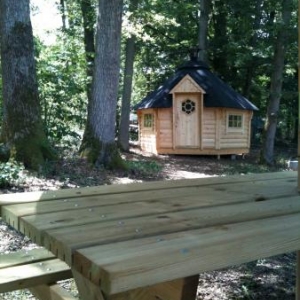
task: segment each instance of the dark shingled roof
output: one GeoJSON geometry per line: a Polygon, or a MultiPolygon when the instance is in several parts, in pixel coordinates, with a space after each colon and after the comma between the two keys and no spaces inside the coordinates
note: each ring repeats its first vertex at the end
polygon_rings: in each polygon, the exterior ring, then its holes
{"type": "Polygon", "coordinates": [[[173,76],[166,80],[164,84],[150,94],[134,107],[134,110],[146,108],[167,108],[172,107],[172,96],[169,92],[188,74],[206,93],[204,96],[204,107],[222,107],[249,110],[258,110],[257,107],[244,97],[235,91],[210,71],[208,66],[203,62],[195,60],[190,60],[178,68],[173,76]]]}

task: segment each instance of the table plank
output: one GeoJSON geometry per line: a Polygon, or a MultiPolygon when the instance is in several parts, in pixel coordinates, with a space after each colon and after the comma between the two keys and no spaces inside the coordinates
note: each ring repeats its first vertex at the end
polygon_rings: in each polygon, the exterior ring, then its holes
{"type": "Polygon", "coordinates": [[[162,189],[172,189],[178,187],[186,187],[201,186],[213,184],[223,184],[235,182],[245,182],[253,180],[255,181],[281,179],[297,179],[297,172],[288,171],[284,172],[264,173],[256,174],[238,175],[219,177],[212,177],[192,179],[186,179],[166,181],[161,181],[138,183],[133,183],[125,185],[107,185],[65,189],[53,191],[44,191],[20,193],[0,194],[0,206],[14,204],[27,203],[40,201],[41,202],[56,199],[61,199],[68,198],[68,199],[88,196],[116,194],[121,193],[121,194],[134,191],[137,192],[162,189]]]}
{"type": "Polygon", "coordinates": [[[148,216],[131,218],[124,220],[93,223],[80,226],[64,227],[57,229],[50,229],[42,232],[44,246],[49,249],[59,257],[69,263],[71,263],[72,257],[72,253],[77,249],[110,243],[114,243],[134,239],[138,239],[149,236],[154,236],[158,237],[163,234],[207,227],[212,226],[219,226],[227,224],[277,216],[300,212],[300,198],[297,196],[288,199],[282,198],[256,202],[246,203],[242,203],[194,209],[190,209],[174,212],[170,212],[162,214],[155,214],[148,216]]]}
{"type": "MultiPolygon", "coordinates": [[[[92,201],[97,201],[98,197],[96,196],[109,196],[100,199],[108,199],[108,201],[121,200],[123,195],[130,193],[138,193],[142,198],[143,192],[157,193],[161,190],[163,194],[162,196],[175,189],[179,189],[196,188],[213,185],[215,186],[235,183],[252,182],[267,182],[271,180],[285,181],[287,183],[297,181],[297,177],[295,172],[278,172],[272,173],[253,174],[245,176],[240,175],[224,177],[215,177],[169,181],[160,181],[154,182],[136,183],[125,185],[99,186],[74,189],[65,189],[56,191],[38,192],[19,193],[9,194],[0,194],[0,210],[3,206],[17,204],[28,204],[28,206],[23,205],[23,208],[28,209],[27,214],[36,213],[35,206],[37,201],[41,207],[41,211],[39,213],[51,211],[51,206],[56,203],[61,203],[52,200],[57,200],[68,199],[68,201],[74,202],[78,200],[78,198],[84,199],[88,198],[92,201]],[[45,205],[45,210],[42,210],[43,205],[45,205]],[[46,204],[49,200],[51,204],[46,204]]],[[[133,195],[128,195],[127,199],[134,197],[133,195]]],[[[70,205],[66,204],[66,209],[70,209],[70,205]]],[[[122,202],[116,201],[116,204],[122,202]]],[[[61,210],[61,205],[59,205],[61,210]]]]}
{"type": "MultiPolygon", "coordinates": [[[[38,215],[43,214],[42,219],[45,218],[44,214],[66,212],[73,214],[81,213],[78,209],[92,209],[108,205],[119,205],[127,203],[134,203],[144,201],[157,201],[165,199],[184,198],[188,201],[196,201],[205,203],[209,202],[213,205],[221,201],[236,202],[240,201],[237,197],[233,197],[234,194],[239,194],[241,201],[245,201],[245,194],[249,194],[249,200],[266,199],[273,197],[278,197],[294,195],[298,193],[295,184],[296,180],[293,176],[284,179],[260,180],[254,180],[238,182],[234,182],[234,184],[229,184],[227,181],[223,184],[198,186],[192,187],[185,187],[180,186],[172,189],[162,190],[160,189],[156,190],[118,194],[77,198],[56,200],[44,202],[31,203],[14,205],[7,205],[2,208],[2,216],[4,220],[12,226],[23,232],[18,220],[23,216],[38,215]]],[[[62,220],[65,218],[61,215],[59,219],[62,220]]],[[[216,178],[210,178],[215,181],[216,178]]],[[[79,218],[78,222],[82,222],[79,218]]]]}
{"type": "Polygon", "coordinates": [[[100,285],[104,292],[108,294],[113,294],[140,287],[192,275],[201,272],[218,269],[251,261],[257,259],[297,250],[300,246],[300,213],[291,215],[220,226],[216,226],[198,230],[175,233],[163,236],[163,240],[158,242],[154,237],[135,240],[77,250],[74,255],[74,267],[82,273],[93,282],[100,285]]]}

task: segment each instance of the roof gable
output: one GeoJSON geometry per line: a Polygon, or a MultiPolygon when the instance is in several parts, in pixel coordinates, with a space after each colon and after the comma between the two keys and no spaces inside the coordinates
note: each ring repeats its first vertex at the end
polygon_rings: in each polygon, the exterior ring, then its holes
{"type": "Polygon", "coordinates": [[[203,93],[204,95],[205,91],[191,78],[191,76],[187,74],[182,78],[178,84],[174,86],[172,90],[169,92],[170,94],[177,93],[203,93]]]}

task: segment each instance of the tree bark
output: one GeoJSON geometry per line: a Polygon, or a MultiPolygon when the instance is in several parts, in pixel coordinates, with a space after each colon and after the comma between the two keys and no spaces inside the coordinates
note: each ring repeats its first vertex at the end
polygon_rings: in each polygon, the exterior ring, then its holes
{"type": "Polygon", "coordinates": [[[212,55],[212,60],[213,68],[220,74],[227,74],[230,69],[228,66],[228,61],[227,57],[229,52],[225,46],[228,42],[227,31],[228,24],[227,19],[227,6],[226,2],[222,1],[215,1],[213,11],[213,16],[212,20],[214,31],[214,35],[212,55]]]}
{"type": "Polygon", "coordinates": [[[209,20],[210,4],[210,0],[199,0],[200,2],[199,4],[200,8],[199,25],[198,34],[199,54],[198,53],[199,60],[201,60],[205,62],[207,62],[207,45],[208,25],[209,20]]]}
{"type": "MultiPolygon", "coordinates": [[[[257,32],[260,26],[262,11],[261,7],[263,3],[264,0],[256,0],[255,7],[255,18],[253,24],[252,31],[252,35],[249,42],[249,47],[253,48],[253,50],[256,46],[258,40],[258,36],[257,32]]],[[[251,56],[251,57],[247,64],[246,69],[245,83],[243,89],[243,95],[247,98],[249,98],[252,84],[252,80],[254,76],[254,73],[257,67],[255,64],[255,57],[251,56]]]]}
{"type": "Polygon", "coordinates": [[[60,7],[62,22],[62,30],[65,31],[66,31],[67,27],[66,22],[66,13],[65,0],[60,0],[60,7]]]}
{"type": "Polygon", "coordinates": [[[87,124],[89,133],[88,139],[83,148],[83,154],[87,157],[89,161],[97,165],[102,165],[109,168],[121,167],[122,163],[115,141],[115,129],[116,111],[119,80],[120,58],[121,28],[123,0],[115,0],[105,1],[99,0],[99,10],[97,26],[96,43],[96,49],[94,71],[89,119],[87,124]]]}
{"type": "Polygon", "coordinates": [[[43,129],[41,118],[40,103],[39,99],[34,56],[34,49],[32,28],[30,18],[29,0],[2,0],[0,3],[0,22],[1,46],[3,109],[3,119],[1,137],[1,141],[9,148],[11,158],[24,163],[25,167],[37,170],[46,159],[51,159],[55,158],[54,152],[50,147],[43,129]]]}
{"type": "Polygon", "coordinates": [[[87,89],[88,99],[90,99],[91,88],[91,84],[93,73],[94,60],[95,52],[94,34],[95,36],[94,27],[96,20],[96,14],[91,0],[80,0],[80,3],[83,21],[84,43],[85,49],[86,63],[87,65],[86,70],[87,78],[88,76],[87,89]]]}
{"type": "Polygon", "coordinates": [[[93,72],[94,68],[95,46],[94,35],[95,37],[94,27],[96,20],[96,14],[91,0],[80,0],[80,3],[83,21],[84,43],[85,48],[86,68],[87,82],[86,89],[88,101],[87,114],[87,121],[81,145],[79,151],[80,153],[84,153],[84,149],[88,148],[91,134],[91,129],[89,124],[90,120],[91,110],[91,95],[93,72]]]}
{"type": "Polygon", "coordinates": [[[261,162],[266,163],[269,165],[274,165],[274,147],[277,123],[278,118],[280,101],[281,97],[283,76],[284,66],[284,62],[286,50],[286,46],[285,44],[287,35],[289,34],[289,22],[291,18],[292,6],[292,0],[282,0],[282,22],[281,26],[278,31],[275,42],[274,51],[274,58],[273,69],[271,77],[271,82],[269,99],[268,103],[266,120],[265,125],[265,129],[263,146],[261,158],[261,162]]]}
{"type": "MultiPolygon", "coordinates": [[[[129,151],[129,128],[130,110],[131,96],[132,92],[133,70],[135,54],[135,45],[136,39],[135,35],[131,35],[126,41],[125,54],[125,62],[124,75],[122,97],[121,116],[118,134],[118,143],[121,149],[125,151],[129,151]]],[[[131,0],[130,5],[130,11],[133,12],[137,9],[138,1],[136,0],[131,0]]]]}

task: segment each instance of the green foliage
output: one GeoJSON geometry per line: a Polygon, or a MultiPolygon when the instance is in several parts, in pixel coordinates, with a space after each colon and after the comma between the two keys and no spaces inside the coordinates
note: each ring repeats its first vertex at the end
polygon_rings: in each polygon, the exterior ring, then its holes
{"type": "Polygon", "coordinates": [[[68,37],[62,34],[59,38],[56,44],[46,47],[42,47],[38,60],[38,74],[40,93],[42,108],[42,115],[47,135],[53,144],[70,146],[74,143],[79,144],[80,137],[79,133],[85,123],[87,107],[86,90],[85,62],[84,51],[81,41],[74,37],[68,37]]]}
{"type": "Polygon", "coordinates": [[[16,162],[7,162],[5,163],[0,163],[0,188],[2,188],[10,186],[16,182],[20,177],[20,173],[24,170],[24,166],[16,162]]]}
{"type": "Polygon", "coordinates": [[[155,161],[126,161],[126,165],[127,165],[129,171],[135,174],[139,174],[139,175],[147,177],[148,176],[155,176],[160,172],[162,171],[162,166],[155,161]]]}

